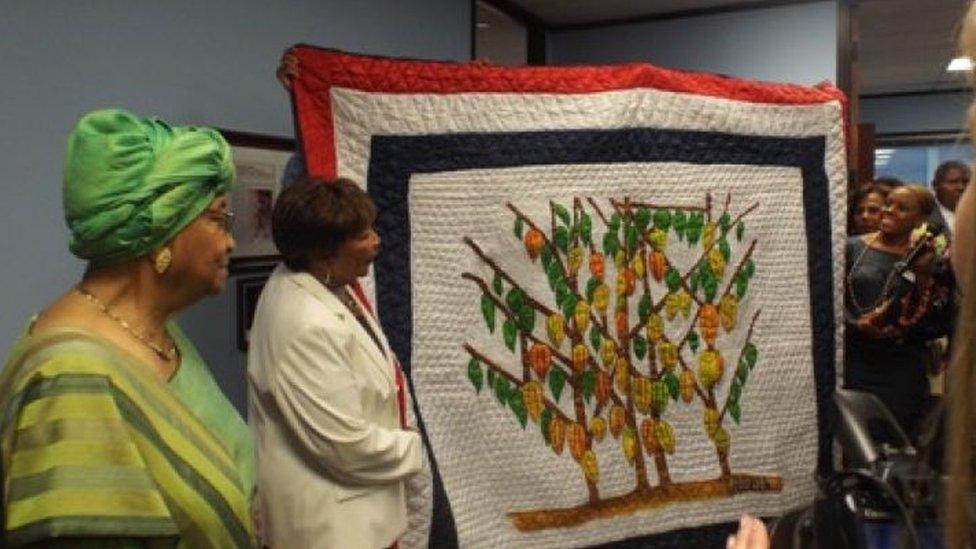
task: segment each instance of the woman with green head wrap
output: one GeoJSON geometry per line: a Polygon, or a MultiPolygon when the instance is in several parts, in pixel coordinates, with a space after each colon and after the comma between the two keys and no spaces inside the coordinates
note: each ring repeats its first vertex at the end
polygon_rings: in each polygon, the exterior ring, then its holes
{"type": "Polygon", "coordinates": [[[6,544],[87,544],[95,546],[163,545],[185,547],[245,547],[254,544],[249,500],[253,489],[253,449],[244,423],[220,391],[197,352],[171,319],[174,315],[206,295],[221,292],[226,280],[229,255],[235,243],[229,233],[231,214],[225,194],[235,178],[228,143],[213,129],[173,126],[116,109],[91,112],[79,119],[68,139],[64,171],[64,210],[70,233],[69,250],[89,263],[81,280],[33,319],[11,353],[0,378],[0,441],[4,488],[4,532],[6,544]]]}

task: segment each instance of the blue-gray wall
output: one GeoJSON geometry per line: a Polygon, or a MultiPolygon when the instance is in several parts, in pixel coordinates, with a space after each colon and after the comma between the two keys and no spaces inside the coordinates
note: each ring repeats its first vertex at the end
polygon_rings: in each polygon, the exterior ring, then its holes
{"type": "MultiPolygon", "coordinates": [[[[177,123],[191,123],[280,136],[293,135],[288,99],[273,76],[281,53],[290,45],[301,42],[366,53],[446,60],[468,60],[470,44],[470,3],[465,0],[289,0],[170,0],[162,3],[145,0],[13,0],[0,2],[0,159],[0,304],[0,349],[7,349],[27,318],[78,280],[83,266],[67,252],[60,193],[61,161],[65,136],[77,116],[91,109],[117,105],[177,123]]],[[[233,279],[222,296],[205,300],[183,315],[182,324],[216,372],[217,378],[235,405],[244,403],[244,357],[235,350],[233,279]]]]}
{"type": "Polygon", "coordinates": [[[837,64],[837,2],[831,0],[819,2],[642,23],[608,26],[591,29],[558,31],[550,34],[548,42],[548,56],[550,64],[588,64],[645,61],[666,67],[711,72],[759,80],[813,84],[826,80],[836,82],[837,64]]]}
{"type": "Polygon", "coordinates": [[[911,95],[888,97],[864,98],[860,99],[860,122],[865,123],[874,123],[876,134],[914,132],[951,131],[963,131],[966,126],[966,112],[972,98],[969,92],[954,92],[919,95],[911,95]]]}

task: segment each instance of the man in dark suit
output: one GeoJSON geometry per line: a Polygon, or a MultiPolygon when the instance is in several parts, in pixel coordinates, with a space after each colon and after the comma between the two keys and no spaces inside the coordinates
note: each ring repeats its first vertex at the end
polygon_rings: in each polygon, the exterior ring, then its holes
{"type": "Polygon", "coordinates": [[[937,201],[937,207],[933,211],[928,220],[929,225],[933,227],[940,227],[946,235],[951,237],[951,230],[954,220],[956,206],[960,197],[968,184],[971,174],[969,166],[961,161],[951,160],[939,165],[935,172],[932,185],[937,201]]]}

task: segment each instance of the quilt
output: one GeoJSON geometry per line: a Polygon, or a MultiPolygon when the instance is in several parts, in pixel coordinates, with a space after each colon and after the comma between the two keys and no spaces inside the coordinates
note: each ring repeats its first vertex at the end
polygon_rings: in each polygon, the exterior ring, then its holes
{"type": "Polygon", "coordinates": [[[433,482],[413,482],[411,530],[400,543],[405,546],[568,547],[620,542],[694,546],[721,543],[742,511],[771,517],[810,503],[816,492],[815,473],[832,459],[824,418],[841,365],[843,255],[846,184],[843,94],[828,84],[813,87],[762,83],[636,64],[601,67],[505,67],[364,56],[308,46],[295,46],[300,72],[292,90],[297,129],[310,176],[346,177],[364,186],[377,205],[381,252],[365,285],[410,382],[416,416],[428,447],[433,482]]]}

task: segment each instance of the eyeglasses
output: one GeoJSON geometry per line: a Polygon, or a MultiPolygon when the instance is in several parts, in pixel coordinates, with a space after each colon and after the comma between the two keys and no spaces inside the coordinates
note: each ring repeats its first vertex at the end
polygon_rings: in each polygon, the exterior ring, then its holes
{"type": "Polygon", "coordinates": [[[219,224],[222,229],[227,233],[230,234],[232,230],[235,216],[234,212],[229,210],[208,210],[206,213],[219,224]]]}

